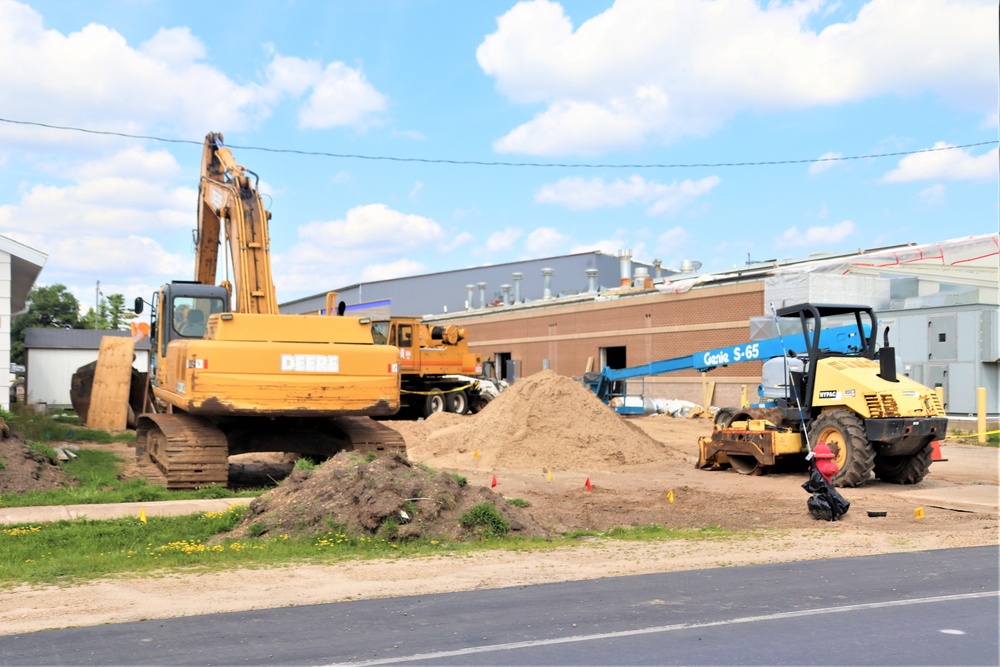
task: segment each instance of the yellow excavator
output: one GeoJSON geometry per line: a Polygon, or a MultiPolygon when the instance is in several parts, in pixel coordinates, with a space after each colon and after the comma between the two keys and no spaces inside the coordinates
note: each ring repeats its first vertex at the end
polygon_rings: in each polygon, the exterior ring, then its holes
{"type": "MultiPolygon", "coordinates": [[[[334,293],[327,294],[327,315],[280,315],[271,275],[267,212],[257,190],[257,175],[236,163],[221,134],[211,133],[205,139],[199,193],[195,281],[174,281],[162,286],[151,302],[150,396],[137,420],[136,460],[152,481],[176,490],[227,484],[229,455],[273,451],[325,457],[345,449],[379,452],[406,451],[399,433],[370,418],[395,415],[400,405],[399,349],[374,343],[369,318],[343,317],[334,293]],[[226,246],[226,273],[233,277],[215,285],[220,244],[226,246]]],[[[139,297],[134,310],[141,314],[145,302],[139,297]]]]}

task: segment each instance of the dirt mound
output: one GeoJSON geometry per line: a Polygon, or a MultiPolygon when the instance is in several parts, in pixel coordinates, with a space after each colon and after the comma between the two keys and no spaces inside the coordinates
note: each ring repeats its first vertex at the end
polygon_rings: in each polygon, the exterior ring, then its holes
{"type": "Polygon", "coordinates": [[[68,482],[67,477],[59,465],[43,453],[30,449],[24,442],[20,435],[12,431],[4,420],[0,418],[0,495],[39,491],[64,487],[68,482]]]}
{"type": "Polygon", "coordinates": [[[283,483],[252,502],[240,525],[229,537],[276,535],[286,533],[296,535],[323,534],[340,530],[400,540],[419,537],[442,537],[461,539],[476,535],[474,530],[460,526],[460,515],[480,503],[490,503],[510,524],[511,534],[535,537],[545,536],[546,532],[525,510],[509,504],[502,497],[483,487],[471,487],[444,472],[434,472],[395,454],[368,460],[354,452],[342,452],[313,470],[295,470],[283,483]]]}
{"type": "MultiPolygon", "coordinates": [[[[406,438],[408,454],[411,459],[442,467],[466,467],[477,450],[484,468],[524,469],[580,469],[642,464],[665,458],[668,454],[664,446],[613,412],[580,383],[547,370],[519,380],[476,415],[465,417],[455,425],[432,431],[422,440],[406,438]]],[[[432,427],[435,422],[427,420],[426,428],[432,427]]]]}

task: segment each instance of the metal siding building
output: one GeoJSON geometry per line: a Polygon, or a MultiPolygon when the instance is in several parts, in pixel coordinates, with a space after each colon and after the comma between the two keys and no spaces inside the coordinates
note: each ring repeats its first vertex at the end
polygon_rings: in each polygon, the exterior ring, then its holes
{"type": "MultiPolygon", "coordinates": [[[[71,407],[70,394],[72,374],[80,367],[97,360],[101,341],[104,336],[128,337],[132,334],[127,331],[108,331],[96,330],[28,328],[25,335],[26,363],[26,402],[31,403],[47,403],[50,407],[63,408],[71,407]]],[[[147,338],[136,345],[133,367],[144,373],[148,370],[149,348],[149,339],[147,338]]]]}
{"type": "MultiPolygon", "coordinates": [[[[502,285],[509,285],[512,300],[516,286],[514,273],[521,273],[520,294],[522,302],[542,299],[545,285],[541,269],[552,269],[551,290],[555,296],[583,293],[589,289],[587,269],[596,269],[598,285],[609,287],[620,287],[621,263],[619,257],[597,252],[592,252],[463,269],[387,280],[360,283],[336,289],[338,301],[343,301],[348,307],[389,300],[393,314],[421,316],[431,314],[454,313],[480,307],[480,284],[484,283],[485,303],[502,301],[502,285]],[[470,304],[468,285],[473,285],[473,298],[470,304]]],[[[281,313],[297,314],[319,312],[326,308],[326,292],[280,305],[281,313]]],[[[641,267],[652,276],[653,266],[641,263],[632,263],[632,267],[641,267]]]]}

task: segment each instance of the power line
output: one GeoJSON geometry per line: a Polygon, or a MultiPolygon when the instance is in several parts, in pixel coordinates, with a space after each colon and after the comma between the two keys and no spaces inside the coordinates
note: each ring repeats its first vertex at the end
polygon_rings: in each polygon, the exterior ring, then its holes
{"type": "MultiPolygon", "coordinates": [[[[366,155],[255,146],[226,145],[241,151],[254,151],[347,159],[469,166],[598,169],[678,169],[769,166],[803,164],[897,157],[942,151],[964,149],[999,144],[998,139],[952,146],[943,146],[904,151],[845,156],[832,156],[815,158],[756,161],[706,163],[619,164],[511,162],[366,155]]],[[[203,145],[203,141],[167,138],[163,137],[49,124],[38,122],[0,118],[0,122],[58,130],[177,144],[203,145]]]]}

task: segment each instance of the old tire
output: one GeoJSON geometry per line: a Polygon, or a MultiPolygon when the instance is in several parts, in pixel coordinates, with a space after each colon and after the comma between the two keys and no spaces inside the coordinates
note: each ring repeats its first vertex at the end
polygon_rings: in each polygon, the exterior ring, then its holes
{"type": "Polygon", "coordinates": [[[467,413],[469,409],[469,401],[468,396],[464,390],[452,391],[446,395],[446,411],[453,413],[463,415],[467,413]]]}
{"type": "Polygon", "coordinates": [[[921,482],[928,472],[932,461],[933,447],[929,444],[918,453],[910,456],[875,456],[874,469],[875,477],[888,483],[905,484],[915,484],[921,482]]]}
{"type": "Polygon", "coordinates": [[[834,454],[834,459],[840,469],[833,480],[835,485],[841,487],[854,487],[862,485],[868,481],[871,476],[874,465],[874,452],[866,437],[863,423],[857,415],[846,410],[831,410],[823,413],[813,421],[809,431],[810,444],[814,447],[824,441],[834,454]]]}
{"type": "Polygon", "coordinates": [[[425,399],[422,413],[424,418],[428,417],[432,414],[442,412],[445,410],[445,401],[444,394],[439,390],[433,390],[427,394],[425,399]]]}

